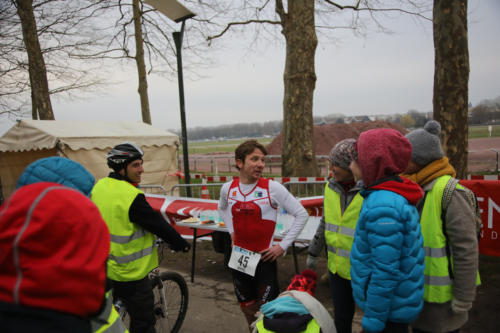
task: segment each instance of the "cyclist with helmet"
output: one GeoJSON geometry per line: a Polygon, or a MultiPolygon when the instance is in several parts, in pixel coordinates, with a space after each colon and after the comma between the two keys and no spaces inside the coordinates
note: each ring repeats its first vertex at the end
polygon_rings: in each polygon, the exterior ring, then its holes
{"type": "Polygon", "coordinates": [[[97,206],[110,231],[111,239],[111,246],[107,264],[107,274],[113,289],[114,296],[122,300],[130,316],[130,332],[154,332],[155,319],[153,311],[153,304],[154,300],[151,285],[147,276],[149,272],[158,266],[158,253],[154,245],[155,235],[167,242],[173,250],[187,252],[191,246],[179,234],[158,212],[154,211],[147,201],[143,192],[137,188],[143,172],[143,151],[135,144],[127,142],[115,146],[107,155],[107,164],[113,171],[106,177],[99,180],[95,185],[91,194],[91,198],[97,206]]]}

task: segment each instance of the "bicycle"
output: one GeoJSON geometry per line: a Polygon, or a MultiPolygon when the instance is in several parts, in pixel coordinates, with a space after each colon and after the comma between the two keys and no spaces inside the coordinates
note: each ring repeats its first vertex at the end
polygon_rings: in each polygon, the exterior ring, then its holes
{"type": "MultiPolygon", "coordinates": [[[[156,268],[148,274],[154,294],[154,312],[156,320],[155,329],[157,333],[177,333],[182,325],[186,315],[187,311],[189,297],[188,296],[188,288],[185,279],[178,273],[171,271],[160,272],[160,268],[156,268]]],[[[126,309],[119,299],[115,303],[121,318],[128,329],[130,319],[127,314],[126,309]]],[[[159,257],[159,263],[163,256],[163,249],[164,245],[162,241],[157,241],[159,257]]]]}

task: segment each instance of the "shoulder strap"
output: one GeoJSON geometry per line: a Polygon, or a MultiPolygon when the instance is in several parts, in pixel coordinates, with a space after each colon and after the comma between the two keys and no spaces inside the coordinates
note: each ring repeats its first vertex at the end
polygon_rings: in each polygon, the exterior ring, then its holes
{"type": "Polygon", "coordinates": [[[442,209],[441,213],[442,231],[445,237],[446,241],[446,251],[448,259],[448,270],[450,278],[453,279],[454,277],[453,269],[451,263],[450,256],[451,258],[451,250],[449,242],[449,239],[446,228],[446,217],[445,219],[447,209],[451,201],[454,192],[459,181],[457,178],[451,177],[448,181],[443,192],[441,203],[442,209]]]}
{"type": "Polygon", "coordinates": [[[447,183],[443,192],[442,201],[442,207],[443,215],[447,209],[450,203],[455,189],[456,189],[456,185],[460,182],[459,181],[458,179],[451,177],[447,183]]]}
{"type": "MultiPolygon", "coordinates": [[[[481,217],[480,210],[477,198],[474,192],[466,187],[462,186],[471,207],[474,213],[476,218],[475,217],[476,230],[479,236],[482,221],[481,217]]],[[[457,184],[459,184],[459,180],[455,178],[450,178],[446,186],[443,194],[442,205],[442,212],[443,217],[449,204],[451,200],[452,196],[457,184]]]]}
{"type": "Polygon", "coordinates": [[[260,177],[258,181],[258,186],[264,188],[269,189],[269,184],[270,180],[271,179],[267,178],[260,177]]]}
{"type": "Polygon", "coordinates": [[[290,290],[279,295],[288,295],[292,297],[301,303],[309,312],[320,326],[322,332],[335,332],[334,322],[328,311],[326,309],[317,299],[310,295],[306,292],[302,292],[294,290],[290,290]]]}

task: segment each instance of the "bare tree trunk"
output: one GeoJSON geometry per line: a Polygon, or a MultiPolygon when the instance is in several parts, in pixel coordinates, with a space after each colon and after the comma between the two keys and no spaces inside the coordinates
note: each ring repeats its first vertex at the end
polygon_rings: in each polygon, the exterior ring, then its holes
{"type": "Polygon", "coordinates": [[[21,22],[24,42],[28,56],[30,81],[32,94],[32,113],[33,119],[37,119],[36,114],[38,114],[38,118],[44,120],[54,120],[54,116],[50,99],[45,63],[38,38],[36,23],[33,11],[32,0],[16,0],[17,11],[21,22]]]}
{"type": "Polygon", "coordinates": [[[282,133],[283,137],[282,146],[282,176],[318,176],[319,172],[315,155],[313,135],[313,118],[312,113],[314,92],[316,79],[314,62],[317,43],[317,38],[315,28],[314,0],[298,0],[288,1],[288,13],[284,13],[282,1],[277,0],[276,9],[281,18],[283,28],[282,32],[286,40],[286,59],[284,75],[283,127],[282,133]]]}
{"type": "Polygon", "coordinates": [[[33,102],[34,101],[34,97],[33,90],[31,92],[32,108],[32,119],[34,120],[38,120],[38,114],[35,106],[33,102]]]}
{"type": "Polygon", "coordinates": [[[138,92],[140,96],[141,106],[142,119],[144,123],[151,124],[151,120],[149,103],[148,94],[148,86],[147,81],[146,68],[144,58],[144,51],[142,33],[142,15],[141,11],[139,7],[139,0],[133,0],[133,16],[135,33],[136,51],[135,59],[136,61],[138,73],[138,79],[139,83],[138,88],[138,92]]]}
{"type": "Polygon", "coordinates": [[[456,169],[458,178],[465,178],[467,173],[468,135],[468,92],[469,70],[467,15],[467,0],[450,1],[446,0],[434,0],[433,19],[435,58],[434,88],[433,95],[433,109],[434,119],[440,122],[442,127],[441,133],[443,148],[451,163],[456,169]]]}

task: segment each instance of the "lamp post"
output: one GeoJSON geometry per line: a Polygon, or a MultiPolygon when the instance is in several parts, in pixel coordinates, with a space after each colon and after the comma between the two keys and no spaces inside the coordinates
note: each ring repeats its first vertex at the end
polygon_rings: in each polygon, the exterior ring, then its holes
{"type": "MultiPolygon", "coordinates": [[[[176,48],[177,65],[178,73],[179,98],[180,106],[181,128],[181,138],[183,150],[183,158],[185,182],[186,184],[190,184],[189,160],[188,153],[186,122],[185,111],[184,88],[183,82],[182,59],[182,45],[185,23],[186,20],[197,15],[175,0],[145,0],[145,2],[158,10],[176,23],[182,22],[180,31],[177,31],[172,33],[176,48]]],[[[191,198],[191,187],[186,187],[186,195],[191,198]]]]}
{"type": "Polygon", "coordinates": [[[491,148],[488,150],[495,152],[496,154],[496,165],[495,172],[498,173],[499,169],[498,171],[499,161],[499,153],[497,149],[491,148]]]}
{"type": "MultiPolygon", "coordinates": [[[[177,31],[172,33],[176,48],[177,65],[178,73],[179,98],[180,104],[181,132],[183,152],[183,158],[185,181],[186,184],[190,184],[190,174],[189,169],[188,148],[187,138],[186,121],[185,112],[184,89],[183,81],[182,60],[182,45],[185,22],[183,19],[180,32],[177,31]]],[[[186,189],[186,195],[191,198],[191,188],[188,186],[186,189]]]]}

